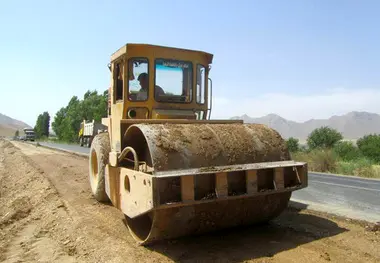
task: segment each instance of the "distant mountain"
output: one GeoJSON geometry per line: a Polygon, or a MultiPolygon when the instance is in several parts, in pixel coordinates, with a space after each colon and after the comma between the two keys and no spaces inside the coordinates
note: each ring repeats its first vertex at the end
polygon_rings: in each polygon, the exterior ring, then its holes
{"type": "Polygon", "coordinates": [[[374,133],[380,133],[380,114],[353,111],[344,115],[338,116],[333,116],[328,119],[312,119],[302,123],[293,121],[287,120],[275,114],[271,114],[258,118],[252,118],[247,115],[237,116],[230,119],[235,119],[244,120],[245,123],[258,123],[267,125],[276,130],[285,138],[294,137],[304,141],[313,130],[322,126],[327,126],[336,129],[343,134],[344,139],[357,139],[367,134],[374,133]]]}
{"type": "Polygon", "coordinates": [[[29,125],[23,122],[12,118],[7,116],[0,113],[0,136],[13,136],[16,130],[20,130],[21,133],[24,128],[31,128],[29,125]]]}

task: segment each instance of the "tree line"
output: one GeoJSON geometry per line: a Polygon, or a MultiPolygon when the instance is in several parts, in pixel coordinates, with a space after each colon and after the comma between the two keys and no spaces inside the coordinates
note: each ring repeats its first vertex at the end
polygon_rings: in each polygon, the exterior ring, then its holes
{"type": "Polygon", "coordinates": [[[293,153],[300,152],[309,152],[315,150],[326,149],[331,150],[340,157],[343,161],[352,161],[364,157],[376,163],[380,163],[380,134],[369,134],[360,138],[356,141],[356,145],[350,141],[343,141],[343,135],[335,129],[325,126],[312,130],[307,139],[307,147],[301,147],[298,139],[291,137],[287,140],[287,144],[289,151],[293,153]]]}
{"type": "MultiPolygon", "coordinates": [[[[67,142],[76,142],[78,138],[78,134],[82,120],[95,120],[96,122],[100,122],[102,118],[107,116],[108,98],[108,90],[106,90],[100,95],[96,90],[92,91],[88,90],[84,95],[83,99],[79,99],[76,95],[72,97],[66,106],[60,108],[60,109],[55,115],[51,125],[54,132],[59,140],[67,142]]],[[[49,137],[50,117],[47,111],[38,116],[34,129],[37,138],[49,137]]]]}

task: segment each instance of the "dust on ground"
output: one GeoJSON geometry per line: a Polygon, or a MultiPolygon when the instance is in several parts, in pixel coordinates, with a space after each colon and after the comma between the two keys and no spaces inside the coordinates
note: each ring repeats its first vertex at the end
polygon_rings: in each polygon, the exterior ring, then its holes
{"type": "Polygon", "coordinates": [[[366,229],[366,225],[305,210],[300,211],[290,208],[270,224],[246,228],[237,228],[206,235],[182,238],[170,241],[165,241],[146,247],[138,246],[129,233],[122,214],[112,206],[98,203],[92,197],[87,179],[88,173],[88,159],[19,142],[11,142],[0,139],[0,262],[158,262],[286,262],[380,262],[380,232],[366,229]]]}

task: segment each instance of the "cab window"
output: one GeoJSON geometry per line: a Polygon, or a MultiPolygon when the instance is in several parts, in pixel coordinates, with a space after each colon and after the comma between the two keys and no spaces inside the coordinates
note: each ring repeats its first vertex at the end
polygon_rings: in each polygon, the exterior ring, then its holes
{"type": "Polygon", "coordinates": [[[192,82],[193,70],[192,63],[183,61],[164,59],[156,59],[155,64],[155,96],[156,101],[163,102],[181,102],[188,103],[192,101],[192,82]]]}
{"type": "Polygon", "coordinates": [[[196,95],[196,102],[199,104],[204,104],[205,102],[205,86],[206,82],[205,71],[205,67],[202,65],[198,64],[197,67],[197,76],[196,95]]]}
{"type": "Polygon", "coordinates": [[[131,101],[143,101],[148,100],[149,90],[148,59],[144,58],[133,58],[129,60],[128,81],[128,99],[131,101]]]}
{"type": "Polygon", "coordinates": [[[121,63],[117,63],[118,64],[115,64],[114,72],[114,76],[115,96],[116,94],[115,99],[116,101],[123,100],[123,68],[121,63]]]}

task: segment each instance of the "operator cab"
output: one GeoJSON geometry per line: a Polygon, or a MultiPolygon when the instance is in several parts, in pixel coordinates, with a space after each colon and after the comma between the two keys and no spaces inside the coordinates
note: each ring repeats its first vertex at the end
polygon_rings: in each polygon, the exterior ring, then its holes
{"type": "Polygon", "coordinates": [[[112,100],[114,104],[122,103],[126,109],[123,114],[123,118],[161,119],[166,118],[170,119],[177,118],[205,119],[210,115],[211,109],[207,102],[212,99],[209,94],[208,75],[212,59],[212,55],[204,52],[174,48],[140,44],[128,44],[114,53],[111,59],[113,74],[113,83],[114,89],[112,89],[114,96],[112,100]],[[132,108],[134,114],[129,114],[132,108]]]}

